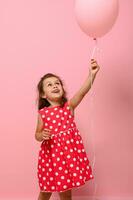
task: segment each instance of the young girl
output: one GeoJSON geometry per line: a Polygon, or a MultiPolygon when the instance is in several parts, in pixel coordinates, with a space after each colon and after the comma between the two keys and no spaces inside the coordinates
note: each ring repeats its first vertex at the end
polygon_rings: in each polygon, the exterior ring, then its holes
{"type": "Polygon", "coordinates": [[[58,192],[61,200],[72,200],[72,188],[77,187],[84,185],[86,181],[94,178],[92,174],[92,169],[89,161],[86,154],[81,136],[79,131],[76,126],[74,119],[74,112],[75,108],[79,105],[86,93],[89,91],[99,69],[100,68],[97,63],[93,58],[91,61],[91,68],[88,76],[86,80],[82,86],[79,90],[71,99],[67,100],[65,91],[61,79],[56,75],[48,73],[42,77],[37,86],[38,90],[38,120],[35,135],[37,141],[41,142],[38,161],[38,177],[40,192],[38,200],[49,200],[52,192],[58,192]]]}

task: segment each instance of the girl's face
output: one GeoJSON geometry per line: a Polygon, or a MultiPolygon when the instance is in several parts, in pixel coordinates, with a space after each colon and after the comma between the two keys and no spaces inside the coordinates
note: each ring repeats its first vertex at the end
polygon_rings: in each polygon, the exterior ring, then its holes
{"type": "Polygon", "coordinates": [[[43,89],[44,93],[43,97],[47,99],[48,101],[51,100],[49,101],[53,101],[57,102],[60,101],[62,97],[64,92],[63,93],[63,88],[58,78],[54,77],[48,77],[50,78],[46,78],[43,82],[43,89]]]}

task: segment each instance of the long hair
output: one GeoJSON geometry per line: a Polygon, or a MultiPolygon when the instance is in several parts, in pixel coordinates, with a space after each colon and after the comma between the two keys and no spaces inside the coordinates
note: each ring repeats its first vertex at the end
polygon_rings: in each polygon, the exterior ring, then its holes
{"type": "Polygon", "coordinates": [[[67,101],[66,92],[64,89],[63,84],[63,82],[60,77],[56,75],[51,73],[48,73],[46,74],[42,77],[41,78],[37,86],[38,97],[37,99],[38,109],[40,109],[44,107],[49,107],[51,105],[47,100],[46,98],[42,98],[43,93],[44,95],[43,86],[43,81],[48,78],[53,77],[57,78],[60,82],[61,85],[63,89],[63,94],[61,102],[61,106],[63,106],[66,101],[67,101]]]}

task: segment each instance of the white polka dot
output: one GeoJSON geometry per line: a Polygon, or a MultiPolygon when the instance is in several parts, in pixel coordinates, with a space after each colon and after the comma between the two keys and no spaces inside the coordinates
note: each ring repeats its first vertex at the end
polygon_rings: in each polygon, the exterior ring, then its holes
{"type": "Polygon", "coordinates": [[[76,141],[76,144],[79,144],[79,141],[76,141]]]}
{"type": "Polygon", "coordinates": [[[64,115],[67,115],[67,112],[64,112],[64,115]]]}
{"type": "Polygon", "coordinates": [[[80,161],[81,162],[84,160],[81,158],[80,161]]]}
{"type": "Polygon", "coordinates": [[[70,183],[70,179],[67,179],[67,182],[70,183]]]}
{"type": "Polygon", "coordinates": [[[72,156],[68,155],[67,154],[67,158],[70,158],[72,156]]]}
{"type": "Polygon", "coordinates": [[[82,148],[82,152],[85,152],[84,148],[83,150],[82,148]]]}
{"type": "Polygon", "coordinates": [[[50,181],[54,180],[53,179],[53,177],[50,177],[50,181]]]}
{"type": "Polygon", "coordinates": [[[87,166],[87,170],[88,169],[91,167],[87,166]]]}
{"type": "Polygon", "coordinates": [[[61,176],[61,179],[65,179],[65,177],[63,176],[61,176]]]}
{"type": "Polygon", "coordinates": [[[76,185],[79,186],[80,184],[80,182],[77,182],[76,185]]]}
{"type": "Polygon", "coordinates": [[[69,147],[65,146],[65,150],[69,149],[67,148],[69,147]]]}
{"type": "Polygon", "coordinates": [[[74,142],[73,138],[72,140],[71,138],[71,142],[74,142]]]}
{"type": "Polygon", "coordinates": [[[52,154],[52,157],[55,157],[55,154],[52,154]]]}
{"type": "Polygon", "coordinates": [[[78,177],[81,179],[84,177],[80,176],[78,177]]]}
{"type": "Polygon", "coordinates": [[[51,189],[54,190],[55,188],[55,186],[51,186],[51,189]]]}
{"type": "Polygon", "coordinates": [[[46,163],[47,168],[49,165],[49,163],[46,163]]]}
{"type": "Polygon", "coordinates": [[[42,118],[45,118],[45,115],[42,115],[42,118]]]}
{"type": "Polygon", "coordinates": [[[61,146],[59,142],[57,145],[60,146],[61,146]]]}
{"type": "Polygon", "coordinates": [[[83,143],[81,139],[80,141],[81,145],[83,143]]]}
{"type": "Polygon", "coordinates": [[[76,161],[76,158],[73,158],[73,161],[76,161]]]}
{"type": "Polygon", "coordinates": [[[42,154],[44,154],[44,150],[43,149],[42,154]]]}
{"type": "Polygon", "coordinates": [[[43,108],[39,110],[41,111],[45,110],[43,109],[43,108]]]}
{"type": "Polygon", "coordinates": [[[65,185],[62,187],[65,189],[68,187],[65,185]]]}
{"type": "Polygon", "coordinates": [[[71,124],[72,127],[75,125],[71,124]]]}
{"type": "Polygon", "coordinates": [[[46,175],[49,176],[49,173],[47,171],[46,175]]]}
{"type": "Polygon", "coordinates": [[[52,127],[54,126],[50,126],[50,129],[54,128],[52,127]]]}
{"type": "Polygon", "coordinates": [[[41,178],[41,174],[39,174],[40,179],[41,178]]]}
{"type": "Polygon", "coordinates": [[[57,157],[57,161],[60,161],[60,159],[61,158],[57,157]]]}
{"type": "Polygon", "coordinates": [[[46,180],[46,177],[43,177],[43,180],[46,180]]]}
{"type": "Polygon", "coordinates": [[[65,142],[68,144],[70,144],[70,141],[68,140],[65,142]]]}
{"type": "Polygon", "coordinates": [[[53,166],[56,166],[56,163],[53,163],[53,166]]]}
{"type": "Polygon", "coordinates": [[[55,131],[57,132],[58,130],[56,127],[55,131]]]}
{"type": "Polygon", "coordinates": [[[70,109],[68,105],[67,108],[68,111],[70,109]]]}
{"type": "Polygon", "coordinates": [[[40,183],[41,188],[42,187],[42,183],[40,183]]]}
{"type": "Polygon", "coordinates": [[[70,118],[72,118],[70,114],[69,117],[70,118]]]}
{"type": "Polygon", "coordinates": [[[56,114],[56,118],[59,118],[61,116],[57,115],[56,114]]]}
{"type": "Polygon", "coordinates": [[[52,168],[49,168],[50,173],[52,170],[52,168]]]}
{"type": "Polygon", "coordinates": [[[64,125],[63,127],[65,130],[66,126],[66,125],[64,125]]]}
{"type": "Polygon", "coordinates": [[[42,163],[44,163],[44,159],[42,159],[42,163]]]}
{"type": "Polygon", "coordinates": [[[44,167],[43,169],[42,167],[42,171],[45,171],[44,167]]]}
{"type": "Polygon", "coordinates": [[[81,153],[81,150],[79,148],[78,153],[81,153]]]}
{"type": "Polygon", "coordinates": [[[59,170],[62,170],[62,167],[59,167],[59,170]]]}
{"type": "Polygon", "coordinates": [[[59,108],[54,108],[54,110],[57,110],[59,108]]]}
{"type": "Polygon", "coordinates": [[[58,111],[61,113],[64,111],[60,110],[58,111]]]}
{"type": "Polygon", "coordinates": [[[91,179],[93,177],[91,173],[90,175],[91,179]]]}
{"type": "Polygon", "coordinates": [[[55,172],[55,175],[58,176],[58,172],[55,172]]]}
{"type": "Polygon", "coordinates": [[[73,152],[73,149],[70,149],[70,152],[73,152]]]}
{"type": "Polygon", "coordinates": [[[50,117],[47,117],[48,122],[50,119],[50,117]]]}
{"type": "Polygon", "coordinates": [[[46,190],[46,186],[44,186],[44,190],[46,190]]]}
{"type": "Polygon", "coordinates": [[[60,152],[60,155],[63,155],[63,152],[60,152]]]}
{"type": "Polygon", "coordinates": [[[40,164],[39,167],[40,168],[41,168],[40,164]]]}
{"type": "Polygon", "coordinates": [[[68,170],[65,170],[66,175],[68,172],[68,170]]]}
{"type": "Polygon", "coordinates": [[[51,148],[55,147],[53,146],[55,145],[51,144],[51,148]]]}
{"type": "Polygon", "coordinates": [[[62,120],[64,120],[64,117],[61,117],[62,120]]]}
{"type": "Polygon", "coordinates": [[[48,113],[48,110],[44,111],[47,113],[48,113]]]}
{"type": "Polygon", "coordinates": [[[69,122],[69,120],[67,120],[67,125],[69,122]]]}
{"type": "Polygon", "coordinates": [[[71,169],[74,165],[72,164],[70,164],[71,169]]]}
{"type": "Polygon", "coordinates": [[[45,123],[45,126],[48,126],[48,123],[45,123]]]}
{"type": "Polygon", "coordinates": [[[57,185],[61,185],[61,181],[60,183],[58,180],[57,185]]]}
{"type": "Polygon", "coordinates": [[[61,126],[61,123],[59,121],[58,126],[61,126]]]}
{"type": "Polygon", "coordinates": [[[76,167],[76,170],[79,170],[79,167],[76,167]]]}
{"type": "Polygon", "coordinates": [[[53,111],[52,113],[51,111],[51,115],[54,115],[53,111]]]}
{"type": "Polygon", "coordinates": [[[47,182],[47,186],[48,185],[51,183],[47,182]]]}
{"type": "Polygon", "coordinates": [[[77,176],[77,174],[75,173],[73,173],[73,176],[77,176]]]}
{"type": "Polygon", "coordinates": [[[56,123],[56,120],[53,120],[53,123],[56,123]]]}
{"type": "Polygon", "coordinates": [[[85,157],[84,159],[86,162],[87,158],[87,157],[85,157]]]}
{"type": "Polygon", "coordinates": [[[62,161],[62,163],[64,166],[66,162],[64,161],[62,161]]]}

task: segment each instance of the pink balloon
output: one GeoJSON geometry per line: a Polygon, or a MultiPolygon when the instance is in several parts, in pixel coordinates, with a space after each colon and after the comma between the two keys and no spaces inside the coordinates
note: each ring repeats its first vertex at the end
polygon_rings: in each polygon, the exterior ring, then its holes
{"type": "Polygon", "coordinates": [[[104,35],[111,29],[115,22],[118,15],[119,6],[118,5],[118,0],[76,0],[75,3],[75,12],[77,21],[80,27],[85,33],[91,37],[95,38],[100,37],[104,35]]]}

